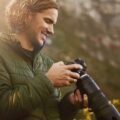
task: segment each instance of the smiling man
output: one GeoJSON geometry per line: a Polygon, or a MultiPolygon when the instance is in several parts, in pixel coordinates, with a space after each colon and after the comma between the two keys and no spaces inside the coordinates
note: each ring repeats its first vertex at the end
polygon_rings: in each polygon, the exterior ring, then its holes
{"type": "Polygon", "coordinates": [[[6,15],[8,23],[10,30],[10,34],[2,33],[0,36],[0,119],[3,120],[72,120],[75,114],[79,110],[80,106],[83,101],[80,94],[80,91],[76,90],[75,92],[71,92],[66,95],[62,100],[60,97],[60,93],[59,88],[70,85],[76,82],[80,78],[79,74],[71,71],[73,69],[81,69],[81,66],[76,64],[69,65],[65,65],[62,61],[55,63],[47,56],[43,55],[41,52],[42,47],[45,45],[47,38],[54,34],[54,24],[56,24],[58,16],[58,6],[56,0],[12,0],[7,7],[6,11],[6,15]]]}

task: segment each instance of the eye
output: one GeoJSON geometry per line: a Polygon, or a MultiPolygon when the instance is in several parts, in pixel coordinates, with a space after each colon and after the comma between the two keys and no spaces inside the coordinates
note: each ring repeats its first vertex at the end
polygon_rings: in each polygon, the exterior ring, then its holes
{"type": "Polygon", "coordinates": [[[49,18],[44,18],[44,21],[49,24],[53,24],[53,21],[49,18]]]}

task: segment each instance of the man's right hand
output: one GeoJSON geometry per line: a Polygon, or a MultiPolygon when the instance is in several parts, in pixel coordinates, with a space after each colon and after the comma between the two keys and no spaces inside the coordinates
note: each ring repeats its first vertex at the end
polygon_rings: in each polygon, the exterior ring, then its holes
{"type": "Polygon", "coordinates": [[[74,69],[81,69],[82,67],[81,65],[77,64],[75,64],[65,65],[64,62],[60,61],[61,62],[54,63],[51,67],[46,74],[46,75],[51,82],[52,82],[54,87],[61,87],[71,85],[73,83],[77,82],[77,79],[81,78],[80,77],[80,75],[78,73],[74,72],[71,71],[74,69]]]}

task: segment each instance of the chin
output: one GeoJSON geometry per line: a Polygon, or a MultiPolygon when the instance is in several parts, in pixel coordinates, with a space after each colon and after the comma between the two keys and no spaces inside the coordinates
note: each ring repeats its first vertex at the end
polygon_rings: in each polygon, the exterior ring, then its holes
{"type": "Polygon", "coordinates": [[[45,43],[45,41],[41,41],[43,40],[36,42],[34,45],[34,49],[38,51],[42,49],[44,47],[45,43]]]}
{"type": "Polygon", "coordinates": [[[40,46],[44,44],[44,40],[39,38],[37,41],[40,46]]]}

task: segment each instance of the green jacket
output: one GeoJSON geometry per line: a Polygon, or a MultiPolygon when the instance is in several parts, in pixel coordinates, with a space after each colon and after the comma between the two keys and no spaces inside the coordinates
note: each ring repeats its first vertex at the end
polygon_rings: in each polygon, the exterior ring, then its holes
{"type": "Polygon", "coordinates": [[[49,57],[42,55],[39,51],[34,57],[34,59],[32,59],[24,52],[19,43],[14,37],[14,35],[10,34],[1,34],[0,37],[0,120],[65,120],[69,119],[68,120],[72,119],[76,110],[71,104],[69,104],[66,96],[64,99],[60,100],[59,93],[59,91],[53,87],[51,83],[48,79],[44,74],[46,73],[53,63],[53,62],[49,57]]]}

